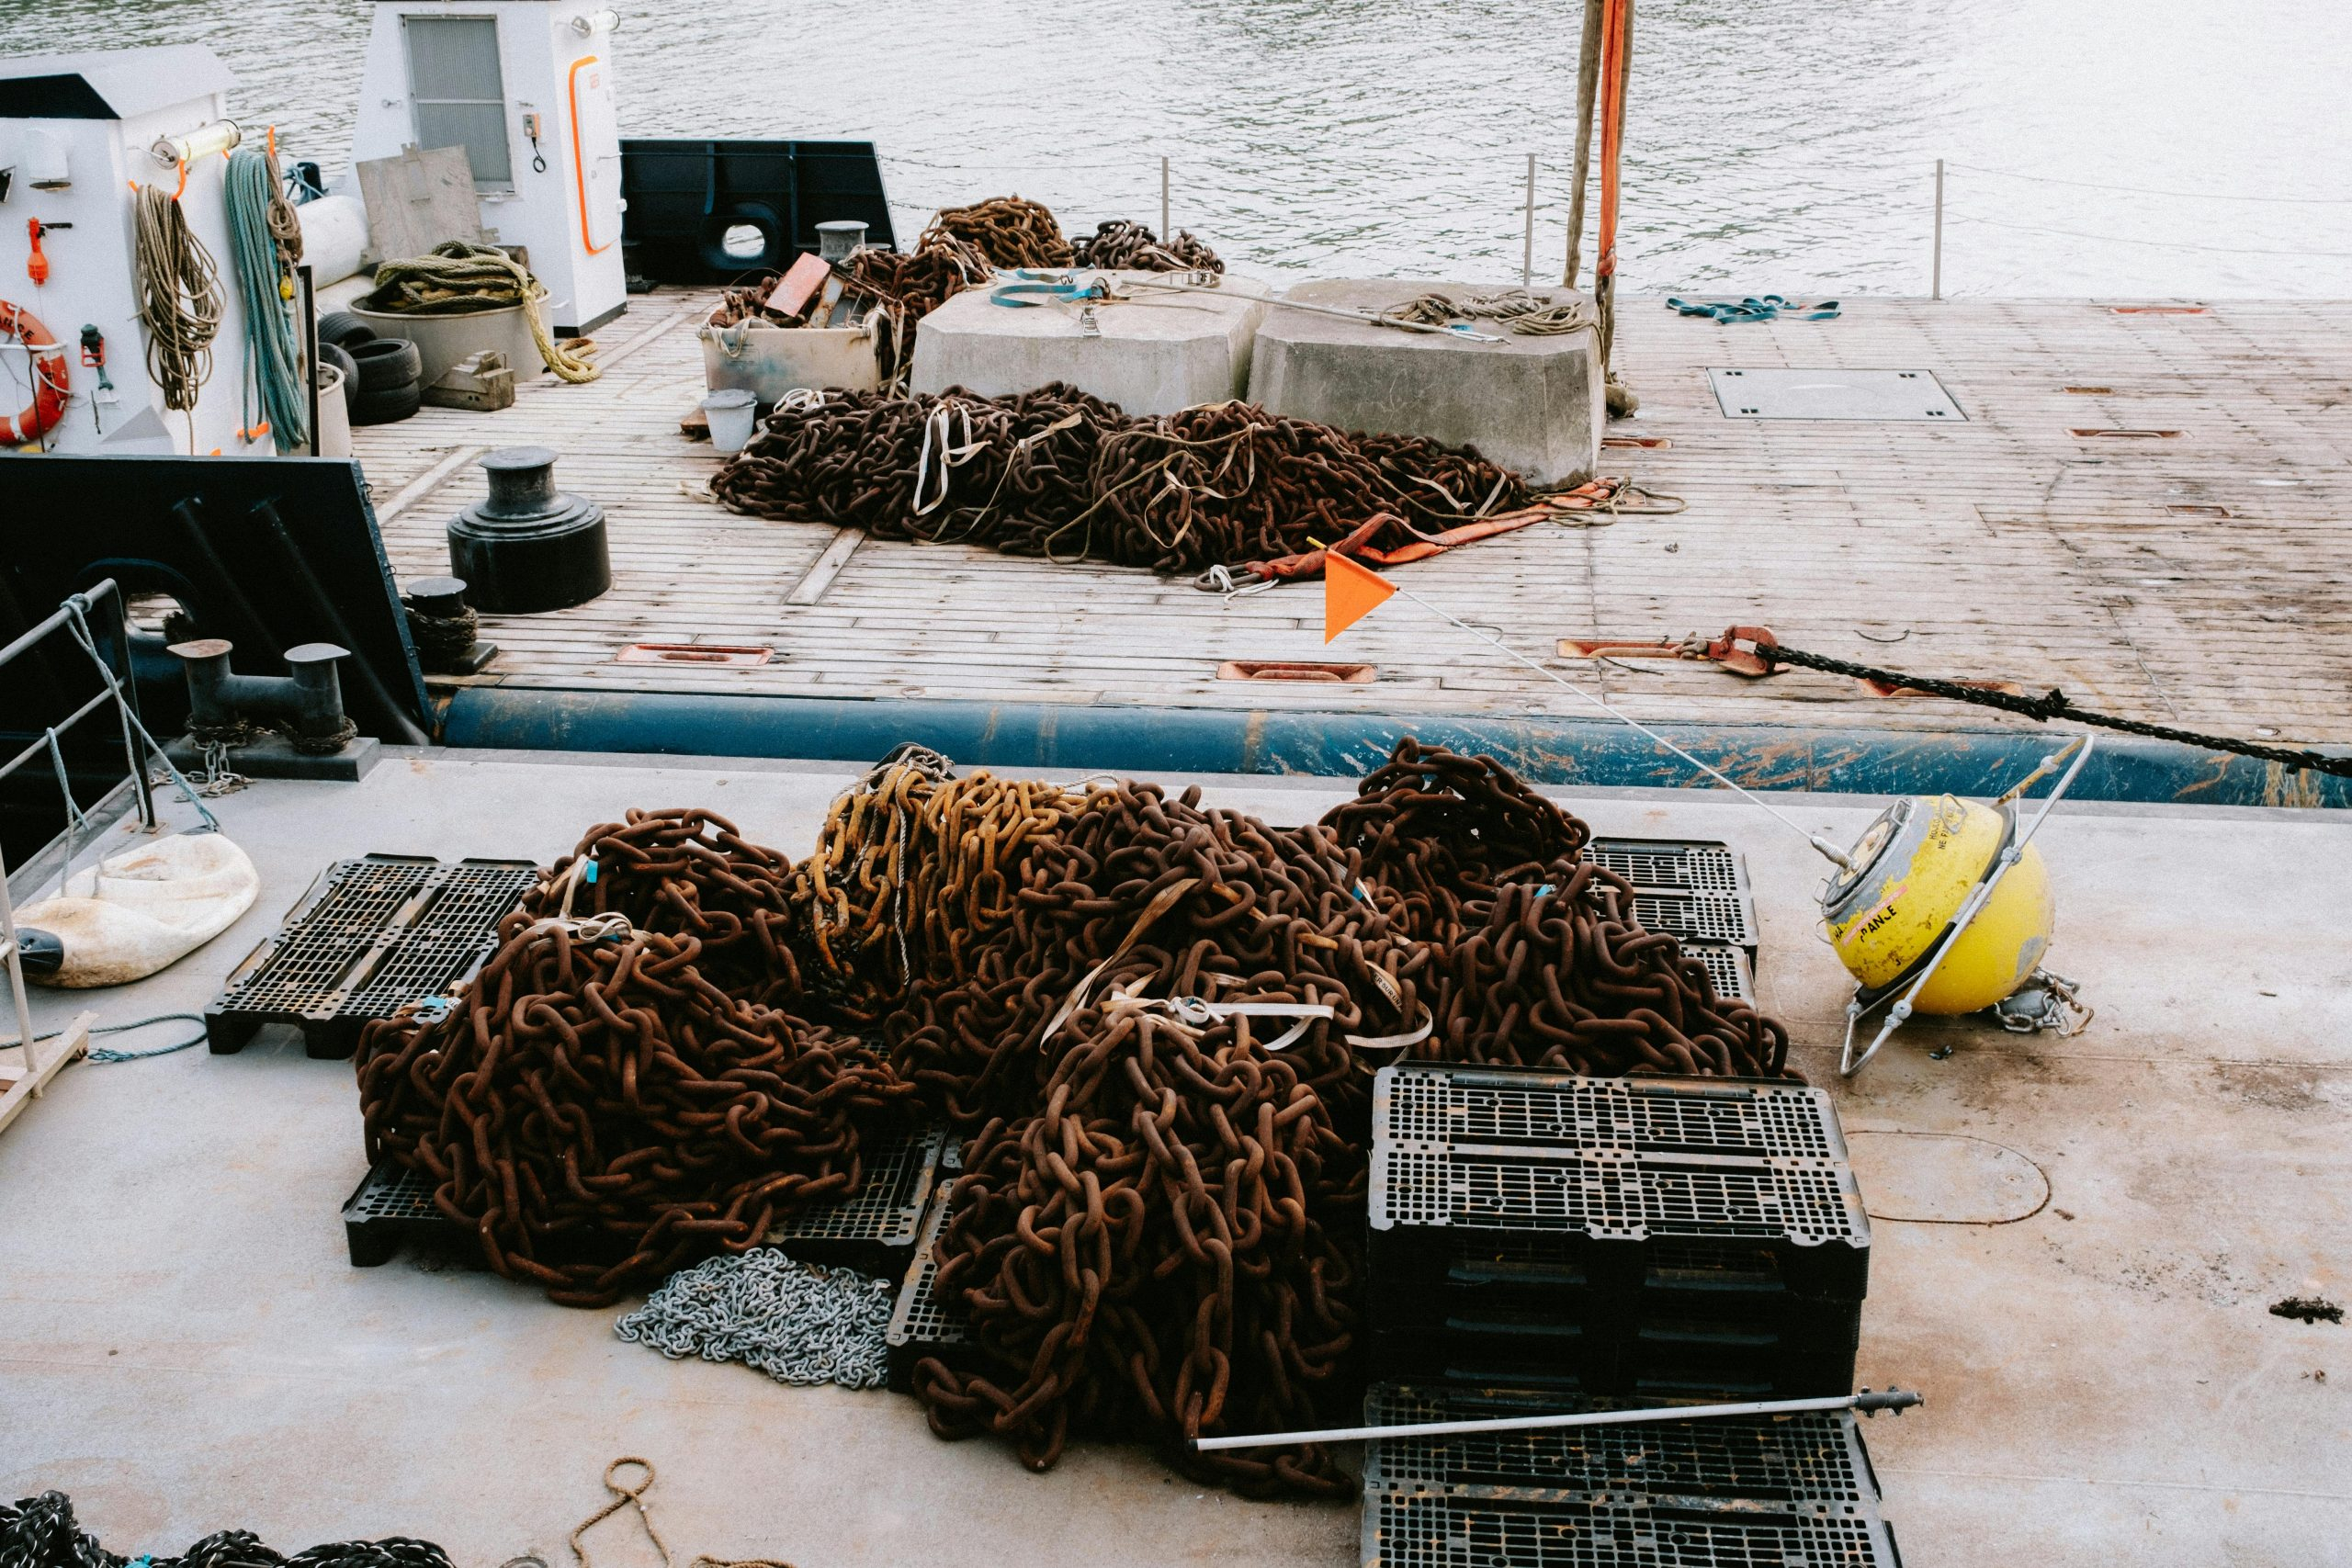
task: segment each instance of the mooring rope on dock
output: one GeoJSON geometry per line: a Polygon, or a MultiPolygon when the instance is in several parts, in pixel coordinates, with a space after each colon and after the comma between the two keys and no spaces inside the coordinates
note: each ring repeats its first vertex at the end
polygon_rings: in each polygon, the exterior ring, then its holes
{"type": "Polygon", "coordinates": [[[388,260],[374,274],[375,289],[365,301],[368,309],[397,314],[446,315],[514,307],[522,309],[545,367],[564,381],[577,384],[594,380],[601,373],[588,352],[561,346],[549,333],[543,309],[548,291],[525,266],[496,247],[451,240],[424,256],[388,260]]]}

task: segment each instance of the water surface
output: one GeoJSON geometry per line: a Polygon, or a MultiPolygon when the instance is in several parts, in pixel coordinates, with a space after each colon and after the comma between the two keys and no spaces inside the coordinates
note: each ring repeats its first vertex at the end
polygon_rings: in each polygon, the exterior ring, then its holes
{"type": "MultiPolygon", "coordinates": [[[[1950,161],[1944,288],[1962,295],[2352,296],[2352,118],[2340,107],[2352,70],[2352,6],[2330,0],[1642,0],[1630,109],[1623,269],[1629,288],[1923,294],[1928,286],[1934,160],[1950,161]]],[[[628,6],[616,39],[625,133],[872,138],[907,238],[933,207],[1012,191],[1047,200],[1072,230],[1114,215],[1158,222],[1160,158],[1170,160],[1172,213],[1240,265],[1262,272],[1518,277],[1527,154],[1538,155],[1536,275],[1560,272],[1580,5],[1555,0],[1067,0],[1049,6],[903,0],[712,0],[690,6],[628,6]]],[[[343,158],[372,4],[357,0],[0,0],[0,54],[181,40],[210,43],[243,81],[233,111],[331,164],[343,158]]]]}

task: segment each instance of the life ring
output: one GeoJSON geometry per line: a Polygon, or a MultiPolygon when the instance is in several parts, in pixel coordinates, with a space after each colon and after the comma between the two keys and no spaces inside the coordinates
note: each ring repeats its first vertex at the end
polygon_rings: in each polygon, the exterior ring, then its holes
{"type": "Polygon", "coordinates": [[[65,349],[39,320],[11,302],[0,299],[0,339],[12,339],[26,345],[33,370],[34,401],[12,418],[0,413],[0,445],[16,446],[35,442],[58,423],[64,414],[71,375],[65,349]]]}

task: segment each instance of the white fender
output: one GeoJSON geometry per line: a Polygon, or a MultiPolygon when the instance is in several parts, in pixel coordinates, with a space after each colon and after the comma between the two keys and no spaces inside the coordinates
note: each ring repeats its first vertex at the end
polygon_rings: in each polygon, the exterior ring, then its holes
{"type": "Polygon", "coordinates": [[[170,836],[127,852],[69,878],[63,894],[17,910],[17,923],[52,932],[63,945],[63,965],[53,974],[27,977],[62,988],[86,988],[128,983],[163,969],[218,936],[253,905],[258,894],[258,874],[244,851],[219,833],[170,836]]]}

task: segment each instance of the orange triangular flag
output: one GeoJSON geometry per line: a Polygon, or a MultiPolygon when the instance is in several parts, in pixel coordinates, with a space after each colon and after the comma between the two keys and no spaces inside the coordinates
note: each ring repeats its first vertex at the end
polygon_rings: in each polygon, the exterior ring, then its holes
{"type": "Polygon", "coordinates": [[[1330,551],[1324,552],[1325,615],[1325,639],[1328,644],[1389,597],[1396,591],[1380,576],[1346,557],[1330,551]]]}

